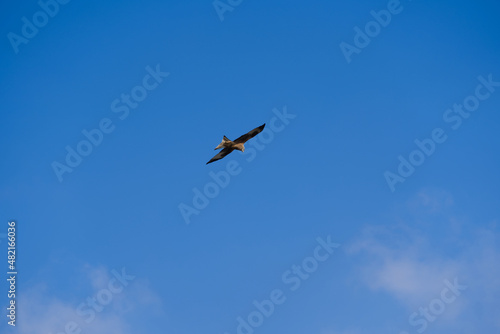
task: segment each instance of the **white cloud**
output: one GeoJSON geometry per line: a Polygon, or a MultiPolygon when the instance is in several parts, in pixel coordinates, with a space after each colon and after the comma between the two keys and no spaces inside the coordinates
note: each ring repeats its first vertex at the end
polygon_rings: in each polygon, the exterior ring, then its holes
{"type": "Polygon", "coordinates": [[[372,290],[383,290],[392,295],[409,308],[417,306],[431,298],[440,291],[444,279],[451,279],[459,275],[459,265],[455,260],[436,257],[428,248],[429,244],[415,231],[408,235],[411,231],[407,228],[397,231],[391,230],[384,227],[378,228],[370,227],[360,238],[347,248],[347,252],[352,255],[359,254],[363,255],[361,259],[362,267],[360,271],[362,279],[372,290]]]}
{"type": "Polygon", "coordinates": [[[440,297],[440,293],[445,286],[443,281],[457,278],[459,283],[468,287],[455,301],[447,306],[446,310],[433,325],[435,329],[449,330],[454,329],[477,331],[496,332],[500,329],[500,320],[496,320],[500,309],[500,235],[496,223],[480,224],[468,222],[468,217],[460,217],[455,214],[452,197],[444,191],[433,190],[419,192],[416,197],[407,203],[405,219],[395,218],[395,223],[366,227],[358,238],[346,248],[346,253],[351,257],[357,268],[354,277],[359,280],[372,291],[382,291],[391,296],[408,310],[408,315],[418,311],[420,307],[427,307],[432,300],[440,297]],[[413,212],[416,219],[410,220],[413,212]]]}
{"type": "MultiPolygon", "coordinates": [[[[160,298],[152,291],[146,279],[136,278],[128,283],[121,292],[107,293],[113,299],[108,303],[98,305],[103,308],[93,314],[92,319],[88,313],[84,316],[77,314],[77,310],[81,303],[87,303],[87,298],[95,298],[99,304],[98,293],[104,289],[109,289],[109,283],[114,277],[111,270],[102,266],[96,267],[85,265],[82,270],[88,276],[86,284],[92,287],[93,293],[80,299],[76,299],[73,295],[66,300],[50,297],[47,284],[40,283],[30,287],[25,287],[17,299],[18,308],[16,330],[20,334],[57,334],[73,331],[66,328],[75,322],[82,333],[105,334],[124,334],[142,332],[143,328],[134,328],[129,319],[134,318],[145,309],[147,314],[152,314],[162,315],[162,307],[160,298]]],[[[85,287],[74,286],[75,293],[85,287]]],[[[113,287],[117,288],[120,284],[115,281],[113,287]]],[[[84,310],[92,310],[87,305],[84,310]]],[[[122,272],[117,267],[116,272],[122,272]]],[[[75,334],[80,332],[76,328],[75,334]]]]}
{"type": "Polygon", "coordinates": [[[426,188],[419,191],[414,198],[410,199],[407,204],[408,209],[415,213],[417,210],[421,212],[430,213],[436,213],[441,212],[453,206],[454,201],[450,193],[441,189],[435,188],[426,188]]]}

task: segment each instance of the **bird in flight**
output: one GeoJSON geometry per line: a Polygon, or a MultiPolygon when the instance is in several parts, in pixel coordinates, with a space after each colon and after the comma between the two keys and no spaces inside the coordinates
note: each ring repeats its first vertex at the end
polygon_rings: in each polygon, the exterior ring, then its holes
{"type": "Polygon", "coordinates": [[[265,128],[265,124],[260,126],[239,137],[233,141],[229,140],[225,135],[222,141],[215,149],[216,150],[222,148],[224,148],[207,163],[208,164],[223,158],[234,150],[238,150],[242,152],[245,150],[244,143],[258,134],[265,128]]]}

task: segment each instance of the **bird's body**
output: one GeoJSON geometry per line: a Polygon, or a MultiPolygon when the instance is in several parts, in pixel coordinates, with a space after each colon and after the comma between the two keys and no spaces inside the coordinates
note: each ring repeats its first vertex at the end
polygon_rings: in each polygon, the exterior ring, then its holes
{"type": "Polygon", "coordinates": [[[216,150],[222,148],[232,148],[233,150],[235,149],[244,152],[244,143],[236,143],[230,140],[225,136],[224,137],[222,141],[215,149],[216,150]]]}
{"type": "Polygon", "coordinates": [[[236,140],[232,141],[225,136],[223,136],[223,140],[215,149],[219,149],[224,148],[220,152],[209,161],[208,160],[207,164],[219,160],[223,158],[234,150],[238,150],[242,152],[245,150],[244,143],[255,136],[263,130],[266,124],[264,124],[258,127],[239,137],[236,140]]]}

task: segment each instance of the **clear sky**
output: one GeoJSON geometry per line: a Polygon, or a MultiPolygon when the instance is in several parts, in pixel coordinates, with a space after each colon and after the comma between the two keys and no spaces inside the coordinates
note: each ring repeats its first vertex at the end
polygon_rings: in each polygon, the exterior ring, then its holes
{"type": "Polygon", "coordinates": [[[16,328],[7,325],[8,281],[0,280],[1,333],[94,333],[334,334],[409,333],[492,333],[500,331],[499,161],[500,127],[500,4],[496,1],[283,1],[45,1],[1,4],[0,70],[2,111],[0,115],[0,241],[1,277],[7,277],[7,222],[16,221],[16,328]],[[232,140],[265,122],[266,130],[247,143],[245,153],[236,151],[222,160],[206,165],[224,134],[232,140]]]}

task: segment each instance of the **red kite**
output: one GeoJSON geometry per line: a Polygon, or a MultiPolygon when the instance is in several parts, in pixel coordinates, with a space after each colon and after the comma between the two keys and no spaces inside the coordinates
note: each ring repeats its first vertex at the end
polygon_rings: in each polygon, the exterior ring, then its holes
{"type": "Polygon", "coordinates": [[[225,148],[216,155],[209,161],[206,163],[208,164],[223,158],[234,150],[238,150],[242,152],[245,150],[244,143],[258,134],[265,128],[265,124],[260,126],[239,137],[233,141],[229,140],[225,135],[222,141],[215,149],[225,148]]]}

